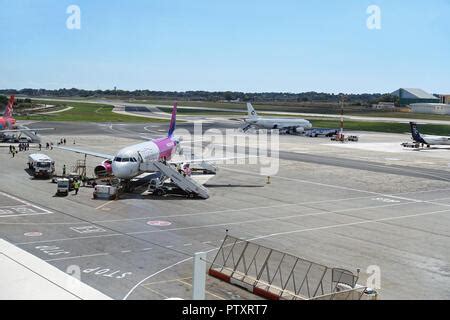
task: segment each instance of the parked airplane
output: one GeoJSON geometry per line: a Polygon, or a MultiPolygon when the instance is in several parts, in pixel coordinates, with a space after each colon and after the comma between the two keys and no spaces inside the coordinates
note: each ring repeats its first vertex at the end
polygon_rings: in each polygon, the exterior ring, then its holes
{"type": "Polygon", "coordinates": [[[415,122],[410,122],[411,130],[412,137],[415,142],[427,145],[429,147],[432,145],[450,145],[450,136],[445,136],[425,135],[421,135],[419,131],[415,122]]]}
{"type": "Polygon", "coordinates": [[[56,148],[105,159],[105,160],[93,170],[97,177],[101,177],[107,175],[111,175],[126,182],[146,172],[160,172],[161,168],[166,169],[166,164],[172,165],[183,164],[183,166],[190,163],[198,163],[220,161],[232,159],[231,158],[201,159],[195,159],[185,160],[178,162],[170,161],[175,153],[180,142],[179,138],[174,137],[174,133],[176,125],[176,120],[177,104],[175,103],[173,109],[168,133],[166,137],[160,138],[126,147],[118,151],[116,155],[111,155],[94,152],[68,147],[58,147],[56,148]]]}
{"type": "Polygon", "coordinates": [[[9,100],[3,115],[0,119],[0,130],[8,129],[12,129],[15,125],[16,121],[12,116],[13,107],[15,98],[14,96],[11,96],[9,100]]]}
{"type": "Polygon", "coordinates": [[[41,131],[54,130],[54,128],[43,128],[37,129],[19,128],[21,129],[16,128],[16,119],[13,118],[13,109],[15,98],[13,95],[11,95],[3,115],[0,119],[0,134],[9,133],[19,132],[32,131],[32,132],[41,131]]]}
{"type": "Polygon", "coordinates": [[[312,128],[312,124],[308,121],[304,119],[286,118],[278,118],[262,117],[258,116],[256,112],[251,103],[247,103],[248,114],[248,118],[244,119],[244,120],[247,125],[242,130],[245,132],[254,127],[258,129],[267,129],[269,130],[274,129],[278,129],[282,133],[286,133],[290,134],[297,133],[303,133],[307,129],[312,128]]]}

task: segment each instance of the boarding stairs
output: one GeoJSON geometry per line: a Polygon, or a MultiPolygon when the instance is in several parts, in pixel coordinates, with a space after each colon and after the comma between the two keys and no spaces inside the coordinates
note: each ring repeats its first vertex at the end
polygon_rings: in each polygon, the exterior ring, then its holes
{"type": "Polygon", "coordinates": [[[180,173],[179,173],[175,167],[169,164],[165,164],[162,162],[155,162],[154,165],[166,178],[170,178],[172,182],[178,187],[184,191],[191,194],[195,194],[204,199],[208,199],[209,197],[208,190],[200,184],[191,178],[180,173]]]}

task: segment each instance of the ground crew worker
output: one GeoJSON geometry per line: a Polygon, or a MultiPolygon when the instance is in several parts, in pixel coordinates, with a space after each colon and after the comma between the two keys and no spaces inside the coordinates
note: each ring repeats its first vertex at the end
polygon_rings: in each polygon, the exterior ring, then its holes
{"type": "Polygon", "coordinates": [[[66,166],[64,163],[63,168],[63,176],[67,175],[66,174],[66,166]]]}
{"type": "Polygon", "coordinates": [[[39,150],[40,152],[42,148],[42,144],[40,143],[39,143],[39,150]]]}
{"type": "Polygon", "coordinates": [[[77,195],[80,187],[80,183],[77,179],[74,183],[75,195],[77,195]]]}

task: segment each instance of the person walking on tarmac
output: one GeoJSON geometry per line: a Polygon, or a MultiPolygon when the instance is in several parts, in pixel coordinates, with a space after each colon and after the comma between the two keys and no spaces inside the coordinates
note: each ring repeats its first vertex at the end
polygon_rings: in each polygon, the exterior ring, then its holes
{"type": "Polygon", "coordinates": [[[64,177],[66,174],[66,166],[64,163],[63,168],[63,170],[62,173],[64,177]]]}
{"type": "Polygon", "coordinates": [[[76,180],[75,181],[74,183],[75,195],[77,195],[80,187],[80,181],[76,180]]]}

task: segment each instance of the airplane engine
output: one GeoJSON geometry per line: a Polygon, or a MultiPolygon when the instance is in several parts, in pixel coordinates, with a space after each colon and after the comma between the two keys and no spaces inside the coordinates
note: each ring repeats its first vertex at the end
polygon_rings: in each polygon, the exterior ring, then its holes
{"type": "Polygon", "coordinates": [[[304,133],[305,131],[306,130],[302,127],[299,127],[295,128],[295,131],[298,133],[304,133]]]}
{"type": "Polygon", "coordinates": [[[112,161],[110,160],[105,160],[99,165],[94,168],[94,173],[96,176],[97,177],[104,177],[108,176],[112,174],[112,161]]]}

